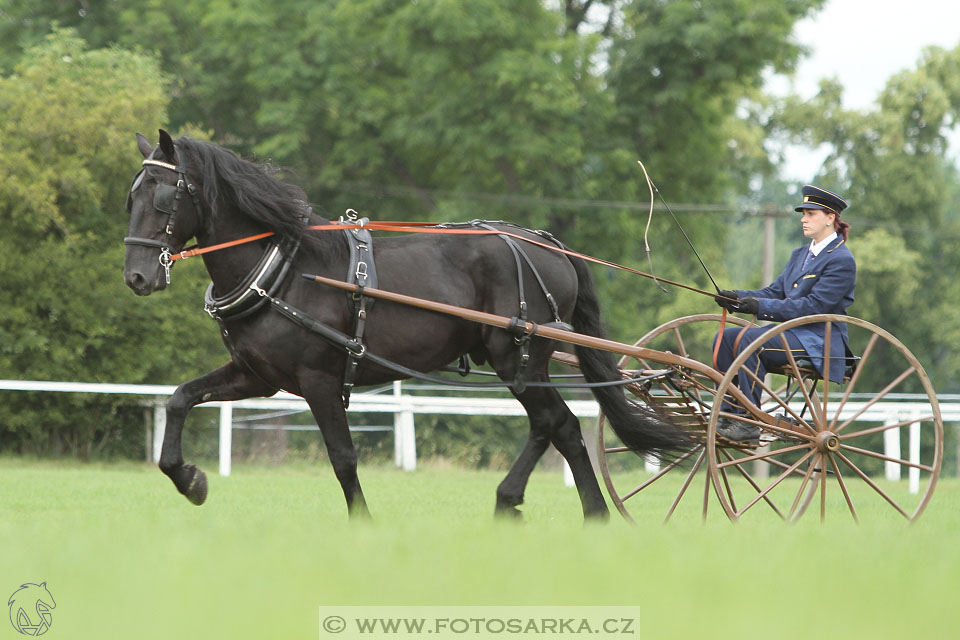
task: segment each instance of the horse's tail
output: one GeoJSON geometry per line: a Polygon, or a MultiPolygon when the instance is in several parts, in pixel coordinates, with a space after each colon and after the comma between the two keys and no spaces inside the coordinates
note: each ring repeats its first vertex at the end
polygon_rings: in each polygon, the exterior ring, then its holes
{"type": "MultiPolygon", "coordinates": [[[[592,388],[594,395],[611,426],[624,445],[638,453],[649,454],[662,459],[670,459],[690,449],[693,442],[682,429],[658,419],[650,409],[627,399],[622,386],[607,386],[592,388]]],[[[585,261],[577,258],[570,258],[578,276],[578,293],[572,319],[573,326],[577,332],[596,337],[605,338],[598,300],[591,275],[585,261]]],[[[575,350],[579,360],[581,370],[588,383],[618,380],[621,376],[612,353],[576,345],[575,350]]]]}

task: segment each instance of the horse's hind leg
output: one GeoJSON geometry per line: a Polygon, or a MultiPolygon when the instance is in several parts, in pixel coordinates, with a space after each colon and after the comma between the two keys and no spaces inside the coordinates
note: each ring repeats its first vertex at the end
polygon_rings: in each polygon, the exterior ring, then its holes
{"type": "Polygon", "coordinates": [[[544,425],[535,423],[531,420],[530,434],[522,452],[512,466],[507,476],[498,487],[495,514],[499,516],[521,517],[521,512],[515,507],[522,504],[526,484],[536,464],[543,454],[550,443],[550,438],[544,425]]]}
{"type": "Polygon", "coordinates": [[[258,396],[269,396],[277,392],[245,369],[231,362],[203,376],[180,385],[167,403],[167,418],[159,464],[160,469],[173,481],[179,492],[188,498],[196,506],[204,503],[207,493],[207,483],[205,473],[192,464],[184,464],[182,455],[181,436],[186,416],[190,409],[200,403],[210,401],[232,401],[258,396]]]}
{"type": "Polygon", "coordinates": [[[524,450],[505,479],[497,489],[497,512],[501,513],[522,502],[524,489],[535,464],[545,450],[547,436],[570,466],[579,493],[585,518],[608,518],[609,512],[599,486],[582,437],[579,422],[569,409],[556,389],[530,387],[520,394],[515,394],[528,413],[531,425],[531,435],[524,450]]]}

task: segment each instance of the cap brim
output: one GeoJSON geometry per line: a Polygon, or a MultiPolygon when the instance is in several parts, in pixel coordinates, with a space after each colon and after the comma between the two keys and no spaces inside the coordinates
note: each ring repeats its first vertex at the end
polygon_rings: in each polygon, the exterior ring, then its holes
{"type": "Polygon", "coordinates": [[[805,209],[817,209],[832,213],[839,215],[836,211],[825,205],[811,202],[807,203],[804,203],[795,207],[795,211],[799,212],[805,209]]]}

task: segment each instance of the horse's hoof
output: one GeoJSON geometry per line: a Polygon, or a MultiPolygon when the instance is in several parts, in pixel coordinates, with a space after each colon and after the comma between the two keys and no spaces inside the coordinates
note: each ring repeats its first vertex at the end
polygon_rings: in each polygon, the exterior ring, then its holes
{"type": "Polygon", "coordinates": [[[521,521],[523,517],[522,511],[512,506],[498,506],[495,510],[495,518],[499,520],[508,521],[521,521]]]}
{"type": "Polygon", "coordinates": [[[608,510],[604,510],[600,511],[589,512],[584,514],[584,520],[585,524],[598,523],[607,523],[610,519],[610,514],[608,510]]]}
{"type": "Polygon", "coordinates": [[[352,506],[348,508],[348,516],[351,521],[371,521],[372,517],[370,511],[365,503],[360,503],[362,504],[352,506]]]}
{"type": "Polygon", "coordinates": [[[194,465],[188,464],[183,467],[192,472],[192,477],[188,486],[184,494],[191,503],[198,506],[203,504],[206,500],[208,489],[208,485],[205,473],[194,465]]]}

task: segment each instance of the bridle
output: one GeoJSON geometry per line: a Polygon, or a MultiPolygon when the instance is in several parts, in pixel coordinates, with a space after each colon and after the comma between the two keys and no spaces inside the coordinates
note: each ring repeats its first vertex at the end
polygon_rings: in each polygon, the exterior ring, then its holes
{"type": "Polygon", "coordinates": [[[167,214],[168,218],[165,227],[165,236],[164,240],[130,236],[124,238],[124,245],[137,245],[160,249],[159,261],[165,272],[166,283],[170,284],[170,271],[174,261],[172,257],[174,252],[171,248],[179,203],[185,189],[190,194],[196,212],[199,216],[201,211],[197,186],[188,181],[186,168],[183,164],[177,165],[153,159],[152,154],[141,163],[143,168],[135,177],[128,196],[126,207],[128,212],[132,212],[132,197],[134,192],[141,184],[146,167],[155,166],[167,169],[176,173],[178,177],[176,185],[160,183],[155,187],[153,205],[156,211],[167,214]]]}

